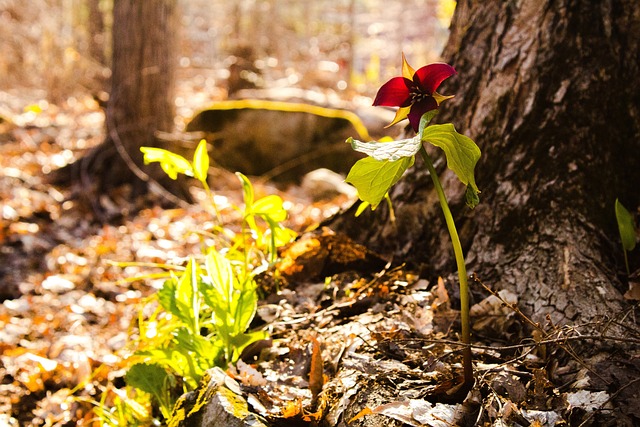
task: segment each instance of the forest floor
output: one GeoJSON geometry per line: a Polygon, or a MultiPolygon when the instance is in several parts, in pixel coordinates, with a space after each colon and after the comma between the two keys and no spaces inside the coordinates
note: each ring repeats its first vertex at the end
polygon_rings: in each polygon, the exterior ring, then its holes
{"type": "MultiPolygon", "coordinates": [[[[267,292],[259,304],[258,317],[271,336],[268,347],[248,365],[239,364],[222,375],[235,378],[234,387],[257,415],[275,425],[375,426],[379,425],[448,426],[452,425],[539,426],[638,425],[640,421],[640,378],[626,374],[640,371],[640,329],[628,326],[625,337],[581,337],[579,328],[532,324],[517,308],[517,296],[506,292],[495,293],[473,307],[476,384],[464,403],[450,401],[451,392],[459,381],[461,361],[456,304],[451,285],[442,279],[432,283],[401,266],[386,266],[384,260],[340,236],[322,229],[304,234],[313,244],[282,253],[296,266],[287,286],[267,292]],[[581,360],[579,345],[602,346],[601,360],[581,360]],[[310,369],[319,359],[324,367],[322,376],[310,369]],[[366,262],[349,264],[354,257],[366,262]]],[[[156,271],[152,263],[177,263],[200,250],[200,239],[192,232],[211,220],[211,214],[199,203],[189,208],[161,209],[153,195],[131,201],[127,187],[104,198],[100,204],[120,213],[120,206],[135,206],[113,223],[99,223],[90,207],[80,203],[71,189],[55,188],[46,182],[46,174],[73,161],[104,138],[102,111],[91,98],[71,99],[61,107],[2,91],[0,98],[12,121],[0,121],[0,197],[2,201],[0,223],[0,389],[0,425],[51,426],[93,425],[102,396],[124,386],[123,379],[138,318],[147,298],[161,286],[162,280],[150,278],[156,271]]],[[[277,193],[286,200],[289,213],[288,226],[301,233],[354,202],[345,195],[319,202],[294,185],[285,192],[267,184],[255,186],[259,194],[277,193]]],[[[234,174],[218,171],[214,190],[223,203],[241,205],[241,187],[234,174]]],[[[612,313],[611,325],[632,317],[631,313],[612,313]]]]}

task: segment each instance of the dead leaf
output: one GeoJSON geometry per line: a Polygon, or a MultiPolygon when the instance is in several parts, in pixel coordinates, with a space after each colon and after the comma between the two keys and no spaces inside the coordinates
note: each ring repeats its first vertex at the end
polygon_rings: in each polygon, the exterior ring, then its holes
{"type": "Polygon", "coordinates": [[[435,299],[433,303],[432,302],[432,307],[434,310],[437,309],[450,310],[450,299],[443,280],[442,277],[438,277],[437,285],[435,291],[435,299]]]}
{"type": "Polygon", "coordinates": [[[570,408],[575,407],[581,408],[588,412],[594,411],[603,407],[608,403],[610,396],[606,391],[591,392],[586,390],[578,390],[578,391],[566,394],[566,398],[570,408]]]}
{"type": "Polygon", "coordinates": [[[240,358],[236,363],[235,367],[230,366],[230,370],[233,378],[240,381],[243,385],[252,386],[265,386],[267,383],[266,379],[262,375],[262,374],[250,365],[242,361],[240,358]]]}
{"type": "Polygon", "coordinates": [[[366,407],[348,422],[350,423],[367,415],[376,414],[384,415],[411,426],[419,427],[427,425],[441,427],[448,427],[456,424],[457,418],[462,412],[461,405],[450,405],[439,403],[433,404],[427,400],[419,399],[408,399],[384,404],[374,408],[373,409],[366,407]]]}
{"type": "Polygon", "coordinates": [[[322,354],[320,345],[315,336],[311,338],[312,345],[311,364],[309,375],[309,387],[312,393],[312,400],[316,402],[319,394],[321,394],[324,383],[324,372],[322,354]]]}
{"type": "Polygon", "coordinates": [[[349,420],[349,423],[351,423],[367,415],[373,414],[373,411],[368,407],[366,407],[363,409],[357,414],[349,420]]]}
{"type": "Polygon", "coordinates": [[[629,290],[624,294],[624,298],[628,300],[636,300],[636,301],[640,300],[640,281],[631,281],[630,279],[629,286],[629,290]]]}

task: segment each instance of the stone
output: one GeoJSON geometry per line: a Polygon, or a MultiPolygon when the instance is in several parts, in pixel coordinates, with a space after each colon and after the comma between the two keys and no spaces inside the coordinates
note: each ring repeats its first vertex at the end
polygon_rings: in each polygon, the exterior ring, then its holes
{"type": "Polygon", "coordinates": [[[243,396],[239,385],[220,368],[216,367],[205,372],[197,389],[182,396],[175,405],[171,418],[168,423],[168,427],[214,427],[218,426],[233,427],[264,427],[268,425],[259,416],[249,411],[247,402],[243,396]]]}

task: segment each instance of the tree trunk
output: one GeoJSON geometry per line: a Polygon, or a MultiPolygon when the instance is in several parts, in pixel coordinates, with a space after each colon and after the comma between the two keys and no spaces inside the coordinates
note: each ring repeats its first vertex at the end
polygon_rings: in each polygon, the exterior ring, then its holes
{"type": "MultiPolygon", "coordinates": [[[[615,197],[633,211],[640,203],[640,86],[640,3],[634,0],[587,1],[581,0],[458,1],[444,58],[460,73],[446,82],[439,92],[457,96],[443,104],[438,122],[453,122],[459,131],[472,137],[484,152],[475,172],[481,192],[481,204],[472,212],[464,206],[464,190],[439,160],[441,173],[467,255],[467,264],[487,286],[515,291],[524,312],[543,322],[548,314],[554,323],[573,323],[621,313],[627,284],[622,275],[623,260],[614,212],[615,197]]],[[[446,275],[455,269],[452,251],[433,188],[420,163],[391,192],[397,223],[388,222],[385,208],[354,220],[349,213],[336,219],[336,225],[375,249],[421,266],[427,276],[446,275]]]]}
{"type": "Polygon", "coordinates": [[[95,60],[98,64],[103,65],[107,63],[105,56],[105,45],[104,41],[105,35],[105,29],[103,13],[100,9],[100,0],[88,0],[86,4],[88,11],[88,34],[89,38],[88,43],[88,48],[91,58],[95,60]]]}
{"type": "MultiPolygon", "coordinates": [[[[68,181],[82,183],[83,192],[87,193],[98,213],[101,209],[95,196],[125,184],[133,185],[133,196],[147,191],[147,184],[159,182],[172,193],[190,199],[183,183],[177,184],[166,177],[156,165],[143,166],[143,157],[139,147],[160,145],[155,135],[159,131],[170,132],[173,128],[174,111],[175,49],[177,25],[177,0],[151,0],[147,1],[115,0],[113,6],[112,50],[112,77],[111,90],[106,110],[106,122],[107,136],[104,142],[71,167],[66,175],[54,177],[54,182],[61,183],[68,181]]],[[[166,196],[176,203],[180,200],[156,186],[166,196]]]]}
{"type": "MultiPolygon", "coordinates": [[[[175,60],[174,49],[176,25],[176,0],[155,0],[142,2],[131,0],[115,0],[113,7],[113,46],[112,85],[106,113],[108,138],[106,144],[115,144],[121,157],[127,157],[122,151],[123,147],[132,161],[138,166],[142,165],[141,146],[156,146],[154,135],[156,131],[169,131],[173,129],[174,108],[173,100],[175,73],[175,60]]],[[[109,181],[116,184],[121,175],[117,172],[109,175],[109,181]]]]}

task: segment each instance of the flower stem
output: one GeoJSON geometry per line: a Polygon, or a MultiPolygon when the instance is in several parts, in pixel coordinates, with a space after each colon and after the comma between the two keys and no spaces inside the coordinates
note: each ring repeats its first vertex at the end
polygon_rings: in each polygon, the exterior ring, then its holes
{"type": "Polygon", "coordinates": [[[466,267],[462,248],[455,224],[442,186],[432,161],[425,148],[421,145],[420,152],[429,172],[437,193],[451,240],[457,265],[460,287],[461,317],[461,335],[462,343],[466,345],[463,348],[463,360],[464,382],[469,388],[474,384],[472,358],[470,343],[469,296],[466,267]]]}

